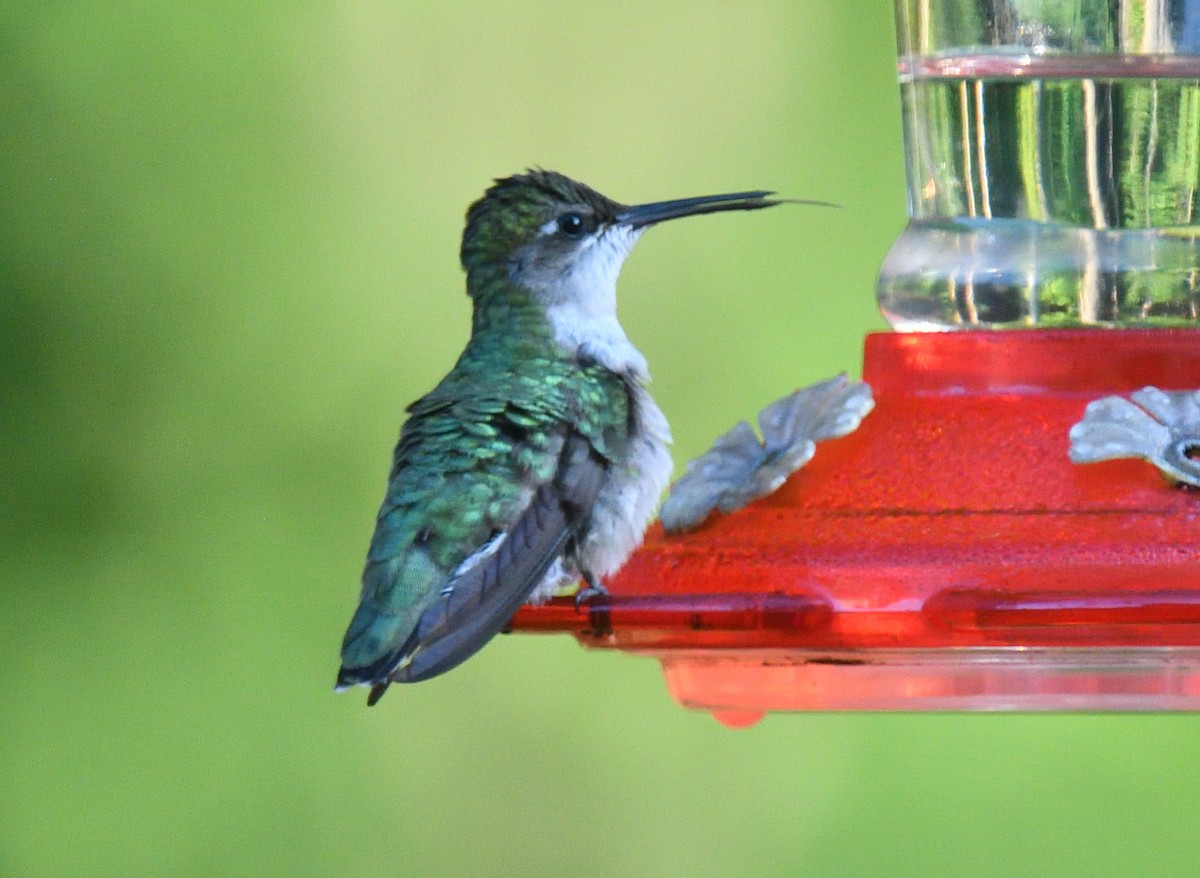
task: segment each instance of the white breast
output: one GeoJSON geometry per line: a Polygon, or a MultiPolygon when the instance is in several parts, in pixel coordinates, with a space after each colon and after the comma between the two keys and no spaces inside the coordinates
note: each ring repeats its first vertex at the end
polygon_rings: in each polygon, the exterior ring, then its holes
{"type": "Polygon", "coordinates": [[[629,556],[641,543],[647,526],[653,518],[672,471],[672,461],[668,447],[671,441],[670,430],[665,417],[647,391],[639,384],[634,391],[635,428],[630,439],[627,459],[623,466],[614,466],[598,497],[588,533],[580,552],[583,566],[601,577],[610,575],[622,566],[629,556]]]}

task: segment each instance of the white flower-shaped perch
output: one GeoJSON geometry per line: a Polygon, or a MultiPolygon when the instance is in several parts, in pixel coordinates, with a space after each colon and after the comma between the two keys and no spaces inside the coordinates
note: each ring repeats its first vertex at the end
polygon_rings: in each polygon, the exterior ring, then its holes
{"type": "Polygon", "coordinates": [[[1163,391],[1152,386],[1131,394],[1129,399],[1117,396],[1104,397],[1089,403],[1082,419],[1070,429],[1070,459],[1077,464],[1130,457],[1142,458],[1151,462],[1170,480],[1200,487],[1200,461],[1192,458],[1189,453],[1200,451],[1200,391],[1163,391]]]}
{"type": "Polygon", "coordinates": [[[714,508],[726,514],[778,489],[789,476],[814,456],[817,441],[842,436],[854,431],[874,405],[871,389],[865,382],[850,381],[845,374],[804,388],[765,407],[757,417],[763,436],[761,442],[748,422],[742,421],[718,438],[708,452],[687,464],[685,473],[672,487],[659,515],[665,531],[671,532],[687,531],[700,525],[714,508]]]}

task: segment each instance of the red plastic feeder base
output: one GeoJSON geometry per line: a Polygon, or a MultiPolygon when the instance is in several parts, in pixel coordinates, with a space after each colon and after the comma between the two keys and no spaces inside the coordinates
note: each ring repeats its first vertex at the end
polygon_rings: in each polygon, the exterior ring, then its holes
{"type": "Polygon", "coordinates": [[[745,725],[769,710],[1200,710],[1200,493],[1169,485],[1149,463],[1128,460],[1076,466],[1068,458],[1068,432],[1092,399],[1153,385],[1163,389],[1200,389],[1200,330],[1033,330],[1029,331],[872,334],[866,338],[864,377],[875,393],[876,407],[854,434],[819,445],[815,458],[773,495],[729,516],[714,516],[696,532],[671,537],[653,526],[643,547],[609,585],[611,596],[578,613],[569,601],[519,611],[516,630],[573,632],[586,646],[621,649],[660,658],[672,695],[685,706],[707,709],[731,725],[745,725]]]}

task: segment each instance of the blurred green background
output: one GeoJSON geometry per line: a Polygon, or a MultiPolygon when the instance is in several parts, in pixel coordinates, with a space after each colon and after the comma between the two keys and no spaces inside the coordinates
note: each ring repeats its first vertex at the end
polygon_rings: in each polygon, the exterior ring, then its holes
{"type": "Polygon", "coordinates": [[[731,424],[796,386],[858,367],[862,334],[879,328],[873,276],[905,217],[891,10],[880,0],[683,4],[529,3],[5,3],[0,10],[0,557],[0,674],[0,876],[747,875],[1180,875],[1197,873],[1200,718],[1162,717],[779,715],[738,733],[670,702],[654,661],[584,651],[570,638],[503,637],[450,676],[394,691],[375,709],[331,692],[338,649],[403,408],[448,369],[466,337],[469,311],[456,258],[463,211],[493,178],[536,164],[567,172],[626,202],[762,187],[844,205],[688,220],[647,234],[621,278],[622,322],[653,365],[655,394],[674,425],[679,465],[731,424]]]}

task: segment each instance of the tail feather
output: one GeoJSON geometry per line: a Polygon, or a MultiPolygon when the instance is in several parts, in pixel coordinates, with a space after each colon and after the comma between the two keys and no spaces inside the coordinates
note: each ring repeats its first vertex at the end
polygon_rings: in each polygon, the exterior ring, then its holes
{"type": "Polygon", "coordinates": [[[342,663],[336,687],[339,691],[355,685],[372,685],[384,681],[412,650],[414,630],[421,614],[430,602],[430,597],[445,578],[445,573],[433,563],[425,551],[414,549],[397,559],[369,564],[364,574],[363,595],[346,631],[341,652],[342,663]]]}

